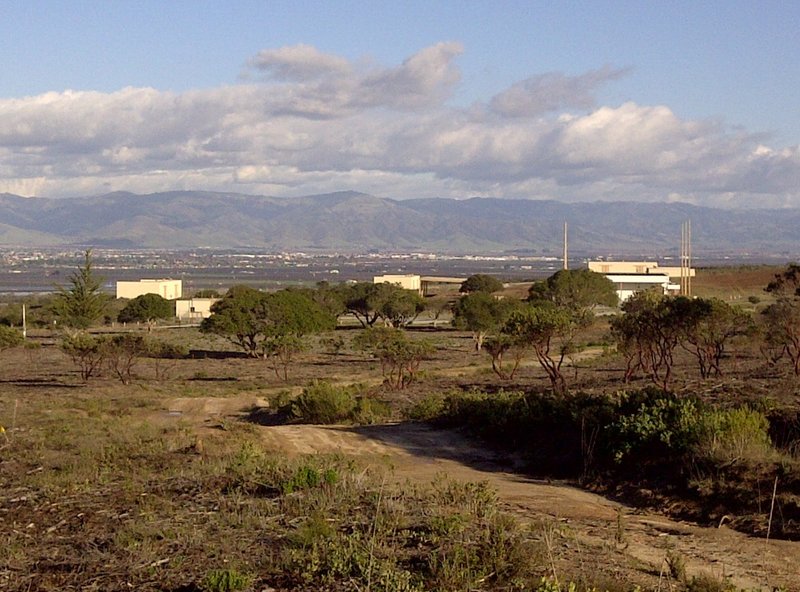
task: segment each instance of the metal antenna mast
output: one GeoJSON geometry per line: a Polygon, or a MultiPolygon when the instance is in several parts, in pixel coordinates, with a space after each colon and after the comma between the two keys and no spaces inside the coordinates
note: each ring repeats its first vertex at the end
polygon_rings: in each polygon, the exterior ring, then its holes
{"type": "Polygon", "coordinates": [[[688,220],[682,223],[681,232],[681,250],[680,259],[681,295],[691,297],[692,293],[691,268],[691,221],[688,220]]]}

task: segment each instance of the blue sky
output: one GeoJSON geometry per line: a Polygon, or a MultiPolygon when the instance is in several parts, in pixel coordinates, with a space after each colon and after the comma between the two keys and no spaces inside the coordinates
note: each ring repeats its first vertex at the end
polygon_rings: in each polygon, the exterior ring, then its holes
{"type": "Polygon", "coordinates": [[[792,2],[730,2],[234,2],[11,1],[0,4],[0,50],[5,58],[0,79],[0,190],[26,195],[68,196],[122,190],[204,189],[289,196],[349,188],[396,197],[492,195],[539,199],[683,201],[729,207],[800,206],[800,4],[792,2]]]}

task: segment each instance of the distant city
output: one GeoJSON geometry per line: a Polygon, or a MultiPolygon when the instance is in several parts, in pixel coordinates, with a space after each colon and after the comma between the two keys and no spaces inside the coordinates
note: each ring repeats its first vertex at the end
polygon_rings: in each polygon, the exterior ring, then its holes
{"type": "MultiPolygon", "coordinates": [[[[330,253],[326,254],[298,252],[268,253],[256,250],[119,250],[97,249],[92,251],[95,269],[103,278],[105,290],[113,294],[115,281],[148,278],[173,278],[182,280],[185,295],[203,289],[216,289],[222,291],[235,284],[245,284],[261,288],[276,289],[292,285],[313,285],[320,282],[370,281],[375,275],[405,273],[427,275],[466,276],[477,273],[491,274],[503,279],[517,281],[541,279],[564,267],[561,257],[518,254],[484,256],[479,254],[447,255],[425,252],[391,253],[370,252],[361,254],[330,253]]],[[[0,294],[43,293],[55,291],[57,287],[68,283],[70,275],[82,262],[83,250],[79,249],[6,249],[0,251],[0,294]]],[[[787,263],[781,256],[756,255],[752,256],[716,254],[706,259],[701,254],[693,259],[694,267],[771,264],[787,263]]],[[[623,257],[573,252],[568,262],[570,268],[585,267],[588,260],[615,260],[623,257]]],[[[660,264],[676,264],[674,255],[658,258],[660,264]]]]}

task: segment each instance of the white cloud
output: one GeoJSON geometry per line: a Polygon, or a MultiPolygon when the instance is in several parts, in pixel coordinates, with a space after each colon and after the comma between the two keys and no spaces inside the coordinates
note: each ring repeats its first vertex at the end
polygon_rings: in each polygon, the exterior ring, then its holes
{"type": "Polygon", "coordinates": [[[629,70],[612,69],[609,65],[601,69],[588,72],[582,75],[571,77],[559,72],[552,72],[531,77],[519,82],[492,98],[490,108],[501,115],[509,117],[526,117],[569,108],[587,109],[595,105],[594,90],[603,84],[620,78],[627,74],[629,70]]]}
{"type": "Polygon", "coordinates": [[[147,192],[175,189],[199,189],[289,195],[348,189],[401,197],[486,195],[574,200],[679,200],[712,205],[800,205],[800,148],[769,147],[762,137],[729,130],[717,122],[685,120],[664,105],[595,105],[594,89],[625,74],[608,67],[574,77],[553,73],[529,78],[496,95],[489,102],[464,109],[447,103],[462,77],[455,61],[463,50],[458,43],[443,43],[423,49],[396,66],[381,67],[326,54],[308,45],[262,51],[249,62],[251,68],[266,75],[263,81],[181,93],[164,92],[150,88],[124,88],[112,93],[66,91],[19,99],[0,99],[0,190],[28,195],[77,195],[119,190],[147,192]]]}
{"type": "Polygon", "coordinates": [[[266,49],[261,51],[248,62],[250,66],[278,80],[301,82],[313,79],[338,75],[346,75],[350,70],[350,65],[346,59],[321,52],[312,46],[303,44],[275,49],[266,49]]]}

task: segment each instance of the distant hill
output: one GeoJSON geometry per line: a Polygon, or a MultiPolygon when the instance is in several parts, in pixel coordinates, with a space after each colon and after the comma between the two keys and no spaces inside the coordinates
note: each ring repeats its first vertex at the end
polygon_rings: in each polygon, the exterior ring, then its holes
{"type": "Polygon", "coordinates": [[[723,210],[680,204],[605,202],[567,204],[551,201],[476,198],[461,200],[439,198],[399,200],[380,198],[356,192],[343,192],[294,198],[281,198],[195,191],[180,191],[142,195],[120,192],[91,197],[52,199],[0,194],[0,246],[33,247],[83,245],[113,248],[259,248],[267,250],[334,250],[356,252],[371,250],[404,250],[450,252],[491,252],[512,251],[560,254],[563,222],[569,222],[570,248],[573,252],[653,254],[679,250],[681,222],[691,219],[694,249],[706,252],[755,253],[795,255],[800,245],[800,210],[723,210]]]}

